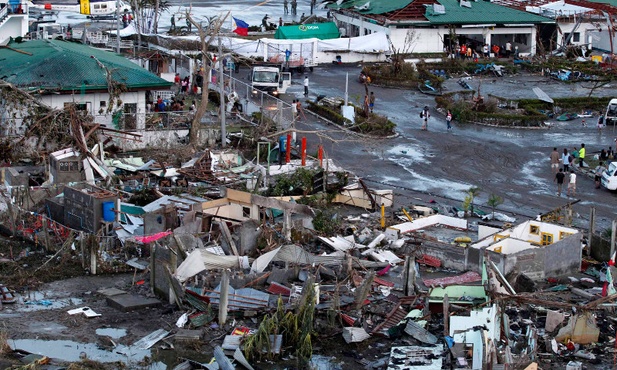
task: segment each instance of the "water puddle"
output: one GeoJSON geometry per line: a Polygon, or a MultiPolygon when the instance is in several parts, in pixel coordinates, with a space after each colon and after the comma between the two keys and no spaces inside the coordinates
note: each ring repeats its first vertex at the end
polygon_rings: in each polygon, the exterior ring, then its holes
{"type": "Polygon", "coordinates": [[[138,363],[142,361],[145,357],[151,357],[151,351],[139,349],[121,345],[114,348],[113,352],[102,349],[97,345],[93,343],[82,343],[66,340],[17,339],[8,341],[12,349],[18,349],[45,356],[62,361],[71,362],[78,362],[85,358],[103,363],[118,362],[124,362],[129,368],[140,369],[162,370],[166,369],[166,365],[160,362],[155,363],[144,367],[139,367],[138,363]]]}
{"type": "Polygon", "coordinates": [[[116,339],[124,337],[127,333],[127,329],[109,328],[100,328],[95,331],[97,335],[102,336],[107,336],[113,338],[111,339],[116,339]]]}
{"type": "Polygon", "coordinates": [[[342,370],[342,366],[338,363],[334,363],[335,359],[334,357],[330,357],[319,355],[315,355],[311,357],[310,366],[311,370],[342,370]]]}
{"type": "Polygon", "coordinates": [[[81,305],[83,304],[83,300],[79,298],[69,297],[59,298],[44,292],[34,291],[24,295],[18,295],[18,302],[10,306],[5,306],[9,309],[22,312],[29,312],[48,309],[59,309],[81,305]]]}

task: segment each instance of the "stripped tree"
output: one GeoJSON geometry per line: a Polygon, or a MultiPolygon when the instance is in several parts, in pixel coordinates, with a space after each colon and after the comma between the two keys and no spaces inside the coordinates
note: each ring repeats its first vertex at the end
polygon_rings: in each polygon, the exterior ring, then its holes
{"type": "Polygon", "coordinates": [[[218,35],[225,21],[229,15],[228,11],[224,16],[208,18],[208,24],[206,25],[196,21],[191,15],[191,8],[185,13],[188,20],[198,31],[201,47],[201,62],[203,70],[198,73],[203,73],[202,80],[201,102],[193,118],[189,133],[189,143],[196,146],[199,141],[199,133],[201,125],[201,120],[207,110],[209,86],[210,79],[209,78],[213,65],[212,61],[209,57],[208,50],[214,40],[214,36],[218,35]]]}

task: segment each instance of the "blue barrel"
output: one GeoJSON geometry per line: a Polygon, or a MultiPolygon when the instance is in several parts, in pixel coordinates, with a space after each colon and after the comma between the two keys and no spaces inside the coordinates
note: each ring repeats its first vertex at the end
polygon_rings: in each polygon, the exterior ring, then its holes
{"type": "Polygon", "coordinates": [[[103,220],[107,222],[113,222],[115,219],[114,205],[114,201],[111,201],[107,202],[103,202],[102,205],[103,216],[103,220]]]}

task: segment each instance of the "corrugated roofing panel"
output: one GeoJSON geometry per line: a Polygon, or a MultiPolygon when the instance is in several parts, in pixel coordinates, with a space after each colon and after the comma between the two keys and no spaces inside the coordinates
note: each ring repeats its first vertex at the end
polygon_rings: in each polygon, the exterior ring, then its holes
{"type": "Polygon", "coordinates": [[[100,65],[105,66],[111,72],[113,80],[126,86],[128,90],[147,88],[165,89],[173,85],[120,55],[90,47],[83,44],[58,40],[34,40],[21,43],[11,43],[10,47],[27,53],[22,53],[6,48],[0,49],[0,78],[21,88],[31,88],[66,91],[108,90],[105,68],[100,65]]]}
{"type": "Polygon", "coordinates": [[[506,7],[487,1],[478,1],[470,2],[471,7],[466,7],[460,6],[458,0],[438,0],[438,3],[443,4],[446,10],[445,14],[433,14],[432,7],[428,8],[425,13],[425,17],[429,20],[431,24],[522,24],[555,23],[554,20],[530,13],[506,7]]]}

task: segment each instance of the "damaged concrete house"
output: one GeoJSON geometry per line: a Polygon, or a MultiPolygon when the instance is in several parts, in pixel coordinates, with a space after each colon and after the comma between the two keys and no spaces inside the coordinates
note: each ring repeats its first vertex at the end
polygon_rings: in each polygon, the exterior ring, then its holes
{"type": "MultiPolygon", "coordinates": [[[[147,92],[154,94],[160,90],[168,90],[172,84],[139,66],[122,56],[79,43],[60,40],[34,40],[22,43],[11,43],[11,48],[0,48],[0,58],[4,61],[0,66],[0,75],[4,81],[24,90],[35,94],[41,103],[51,108],[62,109],[68,104],[75,104],[79,110],[84,111],[94,117],[94,122],[105,128],[120,130],[144,130],[146,125],[147,92]]],[[[0,114],[3,124],[1,128],[3,135],[21,135],[24,131],[20,115],[14,118],[8,112],[9,108],[14,108],[9,101],[1,105],[4,109],[0,114]]]]}

